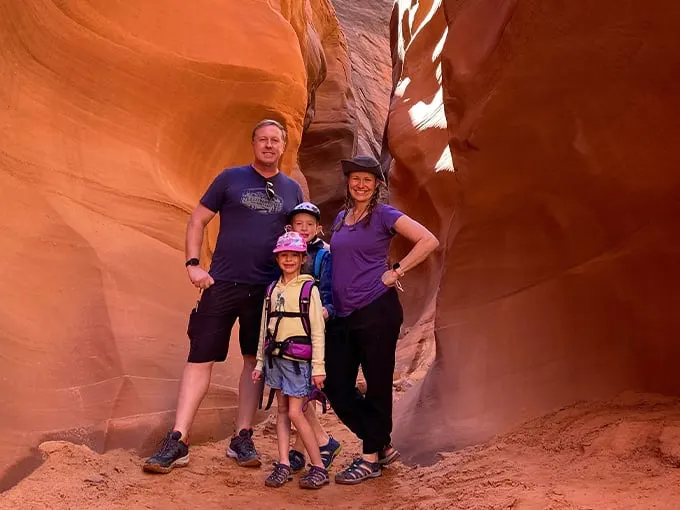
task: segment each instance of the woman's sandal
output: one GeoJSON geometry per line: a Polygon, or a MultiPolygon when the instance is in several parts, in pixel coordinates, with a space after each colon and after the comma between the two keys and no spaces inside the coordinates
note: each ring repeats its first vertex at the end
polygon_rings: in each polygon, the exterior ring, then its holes
{"type": "Polygon", "coordinates": [[[335,483],[340,484],[353,485],[358,484],[367,479],[372,478],[376,478],[381,476],[381,469],[378,463],[372,463],[360,457],[356,457],[346,469],[340,472],[335,475],[335,483]]]}
{"type": "Polygon", "coordinates": [[[291,469],[294,474],[304,469],[306,461],[305,456],[302,452],[294,449],[289,450],[289,460],[291,469]]]}
{"type": "Polygon", "coordinates": [[[397,460],[400,456],[400,452],[390,444],[378,452],[378,463],[382,466],[386,466],[391,464],[397,460]]]}
{"type": "Polygon", "coordinates": [[[265,485],[268,487],[277,488],[281,487],[287,482],[292,481],[293,477],[289,466],[279,463],[274,462],[274,468],[272,472],[265,481],[265,485]]]}

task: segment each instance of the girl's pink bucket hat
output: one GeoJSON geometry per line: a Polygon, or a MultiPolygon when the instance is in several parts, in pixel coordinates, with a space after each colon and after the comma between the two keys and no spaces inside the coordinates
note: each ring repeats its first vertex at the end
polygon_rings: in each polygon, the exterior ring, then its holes
{"type": "Polygon", "coordinates": [[[278,238],[277,243],[273,251],[273,253],[288,251],[303,253],[307,253],[307,246],[303,237],[298,232],[287,232],[278,238]]]}

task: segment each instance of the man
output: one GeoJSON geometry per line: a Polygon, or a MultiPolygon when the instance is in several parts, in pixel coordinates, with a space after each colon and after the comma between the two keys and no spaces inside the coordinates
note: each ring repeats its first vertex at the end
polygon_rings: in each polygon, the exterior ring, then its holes
{"type": "Polygon", "coordinates": [[[238,317],[240,328],[239,338],[244,362],[239,385],[236,433],[232,438],[227,453],[242,466],[259,467],[260,459],[252,439],[252,421],[257,408],[261,387],[251,382],[251,373],[255,367],[262,308],[267,285],[279,275],[271,253],[278,236],[284,232],[288,213],[303,200],[302,190],[297,183],[279,171],[278,164],[286,146],[287,134],[284,126],[273,120],[263,120],[256,125],[252,133],[253,164],[224,170],[214,180],[191,215],[186,232],[186,268],[191,282],[203,292],[189,319],[188,332],[190,343],[188,361],[181,380],[174,428],[168,434],[159,451],[144,463],[144,471],[168,473],[175,467],[186,466],[189,461],[189,431],[199,406],[208,390],[213,364],[226,360],[232,327],[238,317]],[[220,228],[210,270],[206,271],[198,264],[205,226],[220,213],[220,228]]]}

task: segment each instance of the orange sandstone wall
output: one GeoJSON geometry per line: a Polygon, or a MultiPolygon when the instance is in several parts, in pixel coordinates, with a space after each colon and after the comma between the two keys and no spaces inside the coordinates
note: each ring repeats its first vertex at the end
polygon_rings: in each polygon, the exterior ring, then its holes
{"type": "MultiPolygon", "coordinates": [[[[680,66],[680,5],[633,2],[543,2],[536,0],[399,1],[394,4],[391,33],[395,86],[388,122],[388,143],[394,157],[392,172],[393,197],[410,213],[430,226],[442,240],[441,270],[426,267],[410,281],[416,295],[426,281],[430,295],[436,291],[436,358],[424,381],[400,402],[395,416],[397,442],[411,459],[430,460],[432,453],[480,442],[526,419],[580,399],[604,397],[625,389],[680,393],[677,371],[680,288],[680,222],[680,157],[677,152],[680,66]]],[[[422,298],[407,302],[417,308],[422,298]]]]}
{"type": "MultiPolygon", "coordinates": [[[[85,442],[97,449],[119,446],[145,447],[158,440],[173,416],[178,381],[187,351],[186,320],[197,296],[183,270],[183,235],[188,214],[209,182],[224,166],[250,162],[250,131],[255,122],[270,115],[285,121],[291,133],[282,168],[306,184],[295,163],[308,103],[308,83],[318,81],[319,33],[324,33],[330,7],[325,1],[313,3],[319,14],[306,1],[268,2],[263,0],[217,1],[115,2],[100,0],[7,0],[0,5],[0,185],[0,297],[0,404],[2,408],[0,474],[43,439],[61,437],[85,442]],[[307,15],[307,40],[302,37],[298,21],[307,15]]],[[[239,361],[237,353],[230,362],[217,368],[211,392],[198,416],[195,440],[230,433],[239,361]]],[[[216,225],[211,225],[208,246],[215,241],[216,225]]]]}

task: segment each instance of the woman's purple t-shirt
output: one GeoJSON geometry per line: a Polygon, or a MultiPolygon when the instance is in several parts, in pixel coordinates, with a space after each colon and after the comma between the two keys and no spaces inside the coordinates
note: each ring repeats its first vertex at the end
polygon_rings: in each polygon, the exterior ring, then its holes
{"type": "MultiPolygon", "coordinates": [[[[369,304],[389,289],[381,281],[381,276],[388,268],[388,255],[390,243],[395,234],[393,229],[395,222],[404,214],[389,205],[381,204],[374,209],[368,226],[362,221],[355,225],[349,226],[342,224],[341,228],[333,234],[330,245],[333,256],[332,277],[333,300],[337,316],[344,317],[369,304]]],[[[343,221],[343,211],[336,218],[334,226],[343,221]]]]}

